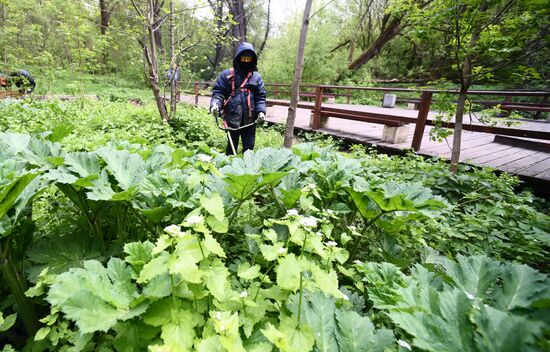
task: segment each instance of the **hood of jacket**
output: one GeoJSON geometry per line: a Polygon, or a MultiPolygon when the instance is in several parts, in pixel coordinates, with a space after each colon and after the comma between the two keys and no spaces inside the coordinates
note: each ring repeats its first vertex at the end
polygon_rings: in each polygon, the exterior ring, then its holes
{"type": "Polygon", "coordinates": [[[257,71],[257,55],[254,49],[252,44],[247,42],[244,42],[240,43],[236,51],[235,58],[234,56],[233,62],[233,66],[235,70],[239,70],[241,66],[241,64],[239,60],[239,57],[246,51],[250,51],[253,55],[253,59],[254,57],[251,67],[252,67],[252,71],[257,71]]]}

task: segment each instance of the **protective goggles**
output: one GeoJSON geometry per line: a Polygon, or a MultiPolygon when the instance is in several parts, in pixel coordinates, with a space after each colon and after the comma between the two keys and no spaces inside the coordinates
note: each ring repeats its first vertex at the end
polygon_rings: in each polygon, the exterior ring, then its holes
{"type": "Polygon", "coordinates": [[[253,62],[254,58],[251,56],[240,56],[240,62],[247,63],[249,63],[253,62]]]}

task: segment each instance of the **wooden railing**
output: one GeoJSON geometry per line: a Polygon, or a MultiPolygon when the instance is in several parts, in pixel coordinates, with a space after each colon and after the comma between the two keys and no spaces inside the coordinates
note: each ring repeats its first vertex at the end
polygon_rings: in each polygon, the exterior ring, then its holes
{"type": "MultiPolygon", "coordinates": [[[[311,125],[312,129],[320,129],[322,117],[333,117],[382,124],[390,126],[399,126],[407,124],[414,124],[415,128],[411,148],[417,151],[421,148],[422,139],[426,125],[435,125],[434,121],[429,120],[428,116],[434,94],[459,94],[454,90],[418,89],[382,87],[366,87],[323,85],[315,85],[303,84],[300,88],[313,89],[313,93],[305,93],[301,92],[303,96],[314,96],[314,105],[303,103],[299,103],[298,107],[312,110],[312,116],[311,125]],[[334,97],[346,97],[349,101],[356,91],[370,91],[388,93],[394,92],[407,93],[408,95],[419,94],[418,101],[414,98],[408,98],[418,103],[418,113],[416,118],[408,117],[389,113],[385,114],[359,111],[346,108],[339,108],[323,105],[323,99],[328,95],[334,97]],[[349,93],[336,93],[343,90],[349,93]]],[[[533,111],[538,113],[545,112],[550,112],[550,106],[548,102],[550,91],[529,91],[519,90],[509,91],[487,90],[472,90],[468,92],[468,96],[499,96],[505,98],[501,101],[478,101],[485,105],[494,106],[500,104],[501,109],[508,110],[533,111]],[[513,97],[520,97],[539,98],[540,102],[514,102],[513,97]]],[[[550,132],[544,131],[536,131],[513,128],[488,126],[484,125],[463,124],[463,130],[511,136],[550,140],[550,132]]],[[[276,99],[283,94],[281,88],[290,89],[291,84],[279,83],[267,83],[265,87],[273,87],[271,94],[275,99],[268,99],[268,104],[288,106],[289,102],[276,99]]],[[[200,85],[211,86],[213,82],[195,82],[194,88],[195,98],[195,105],[197,105],[200,85]]],[[[441,126],[447,128],[454,128],[455,124],[451,122],[442,122],[441,126]]],[[[284,92],[286,96],[290,92],[284,92]]]]}

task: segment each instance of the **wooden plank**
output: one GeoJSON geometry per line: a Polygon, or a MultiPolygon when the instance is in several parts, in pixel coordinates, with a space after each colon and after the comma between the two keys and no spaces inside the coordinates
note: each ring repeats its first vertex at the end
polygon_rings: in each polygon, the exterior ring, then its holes
{"type": "Polygon", "coordinates": [[[527,168],[532,165],[541,162],[550,157],[550,154],[543,152],[537,152],[533,154],[528,158],[519,159],[515,161],[504,165],[499,168],[500,170],[512,173],[519,173],[523,169],[527,168]]]}
{"type": "Polygon", "coordinates": [[[482,145],[468,150],[461,153],[461,160],[471,160],[490,154],[503,151],[514,147],[509,146],[504,146],[492,143],[488,145],[482,145]]]}
{"type": "Polygon", "coordinates": [[[502,157],[493,160],[486,163],[484,164],[487,166],[495,168],[499,168],[504,165],[508,164],[521,159],[530,157],[534,152],[531,150],[527,150],[519,148],[518,149],[520,150],[513,152],[515,153],[510,153],[502,157]]]}
{"type": "Polygon", "coordinates": [[[548,169],[543,172],[536,175],[536,179],[537,178],[550,181],[550,169],[548,169]]]}
{"type": "Polygon", "coordinates": [[[534,176],[547,170],[550,169],[550,154],[546,152],[547,158],[533,164],[525,168],[521,169],[518,173],[522,175],[535,177],[534,176]]]}
{"type": "MultiPolygon", "coordinates": [[[[462,143],[461,152],[474,148],[478,148],[492,143],[492,136],[484,134],[479,134],[467,140],[463,139],[462,143]]],[[[422,150],[435,150],[440,149],[443,144],[447,148],[447,143],[443,141],[439,142],[431,141],[431,143],[437,143],[437,145],[432,145],[428,147],[423,147],[422,150]]],[[[448,141],[451,145],[452,139],[448,141]]]]}
{"type": "Polygon", "coordinates": [[[494,138],[494,142],[496,143],[520,147],[524,149],[528,149],[538,151],[550,152],[550,143],[546,143],[541,141],[535,140],[530,140],[511,137],[507,136],[495,135],[494,138]]]}
{"type": "Polygon", "coordinates": [[[485,166],[486,164],[499,158],[507,156],[516,152],[520,151],[522,149],[509,146],[501,145],[500,146],[501,149],[493,149],[492,151],[476,157],[469,159],[472,163],[485,166]]]}

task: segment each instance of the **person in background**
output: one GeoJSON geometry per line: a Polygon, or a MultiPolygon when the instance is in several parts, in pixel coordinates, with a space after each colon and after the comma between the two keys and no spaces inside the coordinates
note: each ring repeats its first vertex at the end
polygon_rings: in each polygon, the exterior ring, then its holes
{"type": "MultiPolygon", "coordinates": [[[[266,92],[263,81],[257,70],[257,56],[252,44],[244,42],[238,46],[233,62],[233,67],[225,70],[221,73],[213,87],[210,105],[210,112],[215,116],[221,113],[229,128],[238,128],[255,122],[260,124],[265,119],[266,107],[266,92]]],[[[231,138],[236,149],[238,149],[239,138],[242,139],[243,152],[254,149],[256,128],[255,124],[236,131],[230,131],[231,138]]],[[[228,139],[226,154],[230,155],[233,153],[228,139]]]]}
{"type": "Polygon", "coordinates": [[[18,89],[19,93],[28,94],[33,92],[36,86],[36,82],[30,73],[26,70],[20,69],[9,74],[1,73],[0,71],[0,86],[8,90],[14,84],[18,89]]]}

